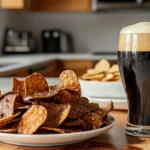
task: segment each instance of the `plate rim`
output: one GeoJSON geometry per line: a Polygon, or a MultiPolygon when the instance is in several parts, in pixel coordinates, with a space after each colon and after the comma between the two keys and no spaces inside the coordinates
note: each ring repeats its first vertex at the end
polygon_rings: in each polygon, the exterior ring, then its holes
{"type": "Polygon", "coordinates": [[[112,115],[108,114],[108,118],[109,116],[110,120],[113,120],[112,123],[109,124],[109,125],[102,127],[98,129],[91,130],[79,132],[72,133],[58,134],[34,134],[30,135],[26,134],[19,134],[5,133],[0,133],[0,136],[4,136],[15,137],[13,138],[17,137],[21,137],[28,138],[28,137],[37,138],[40,136],[41,138],[44,137],[48,137],[46,138],[51,137],[55,137],[60,136],[58,137],[70,136],[74,136],[72,135],[77,136],[78,134],[80,135],[82,133],[88,133],[86,134],[96,132],[102,130],[102,129],[111,128],[116,124],[116,118],[112,115]]]}
{"type": "Polygon", "coordinates": [[[109,81],[105,82],[97,81],[89,80],[85,80],[78,78],[79,82],[81,81],[82,82],[89,83],[93,83],[106,84],[124,84],[120,81],[109,81]]]}

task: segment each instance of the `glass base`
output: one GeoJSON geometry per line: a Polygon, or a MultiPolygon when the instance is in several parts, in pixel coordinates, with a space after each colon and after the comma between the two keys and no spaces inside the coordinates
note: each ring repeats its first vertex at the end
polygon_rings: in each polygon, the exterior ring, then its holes
{"type": "Polygon", "coordinates": [[[128,135],[136,136],[145,137],[150,137],[150,126],[139,126],[130,124],[126,124],[125,130],[128,135]]]}

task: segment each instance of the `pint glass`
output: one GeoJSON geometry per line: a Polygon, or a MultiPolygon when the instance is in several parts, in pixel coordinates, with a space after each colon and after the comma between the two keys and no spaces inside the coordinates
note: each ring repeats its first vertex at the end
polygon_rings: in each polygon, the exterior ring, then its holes
{"type": "Polygon", "coordinates": [[[123,85],[126,93],[128,105],[128,115],[126,127],[125,129],[127,134],[138,136],[150,137],[150,23],[146,22],[148,23],[139,23],[125,28],[120,32],[118,44],[118,61],[123,85]]]}

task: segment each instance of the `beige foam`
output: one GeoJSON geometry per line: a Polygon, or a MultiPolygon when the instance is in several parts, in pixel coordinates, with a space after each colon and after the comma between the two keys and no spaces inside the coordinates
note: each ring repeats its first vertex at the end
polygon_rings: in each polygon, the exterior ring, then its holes
{"type": "Polygon", "coordinates": [[[123,28],[120,32],[121,34],[124,33],[150,33],[150,22],[141,22],[134,24],[123,28]]]}
{"type": "Polygon", "coordinates": [[[120,32],[120,34],[118,44],[118,50],[121,51],[138,51],[149,52],[150,50],[150,22],[141,22],[130,26],[124,27],[120,32]]]}
{"type": "Polygon", "coordinates": [[[127,34],[120,34],[118,44],[118,51],[137,51],[146,52],[150,52],[150,33],[147,33],[143,34],[145,33],[134,34],[129,33],[127,34]]]}

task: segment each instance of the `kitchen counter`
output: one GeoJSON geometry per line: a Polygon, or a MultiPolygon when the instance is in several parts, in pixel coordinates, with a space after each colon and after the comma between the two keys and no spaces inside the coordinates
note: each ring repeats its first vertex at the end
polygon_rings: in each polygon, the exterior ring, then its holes
{"type": "Polygon", "coordinates": [[[115,55],[96,55],[85,53],[70,53],[68,54],[36,54],[18,55],[11,55],[1,56],[0,59],[0,76],[4,76],[13,71],[15,71],[24,68],[29,67],[43,63],[50,61],[61,60],[99,60],[104,58],[110,60],[117,60],[117,56],[115,55]]]}
{"type": "Polygon", "coordinates": [[[117,111],[112,111],[111,114],[112,115],[116,118],[116,123],[114,127],[110,130],[104,134],[96,137],[92,139],[86,140],[88,141],[81,142],[74,144],[49,147],[42,147],[38,146],[38,147],[19,146],[15,145],[7,144],[0,142],[0,149],[5,150],[35,150],[33,149],[40,150],[50,150],[48,149],[57,150],[75,150],[80,149],[84,150],[85,149],[90,150],[88,149],[95,150],[149,150],[150,148],[150,138],[145,138],[130,136],[125,133],[125,129],[124,129],[126,122],[127,115],[127,111],[124,111],[121,110],[117,111]]]}

